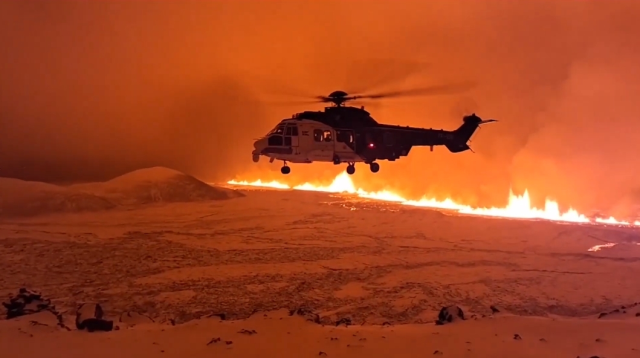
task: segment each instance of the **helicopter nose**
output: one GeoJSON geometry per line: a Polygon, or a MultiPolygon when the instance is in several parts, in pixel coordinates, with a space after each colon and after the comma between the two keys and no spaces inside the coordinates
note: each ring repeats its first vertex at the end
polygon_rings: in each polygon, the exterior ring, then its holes
{"type": "Polygon", "coordinates": [[[253,144],[255,150],[260,150],[266,147],[266,140],[267,139],[264,138],[256,140],[253,144]]]}

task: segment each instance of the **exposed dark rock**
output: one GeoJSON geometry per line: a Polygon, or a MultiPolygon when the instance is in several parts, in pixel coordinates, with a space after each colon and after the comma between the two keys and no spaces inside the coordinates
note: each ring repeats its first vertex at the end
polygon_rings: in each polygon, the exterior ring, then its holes
{"type": "Polygon", "coordinates": [[[242,329],[237,333],[249,335],[257,334],[257,331],[253,330],[242,329]]]}
{"type": "Polygon", "coordinates": [[[501,311],[495,306],[491,305],[490,308],[492,312],[492,313],[496,314],[494,313],[498,313],[501,311]]]}
{"type": "Polygon", "coordinates": [[[439,313],[436,323],[437,325],[441,325],[452,322],[458,320],[465,320],[464,312],[460,307],[456,306],[448,306],[442,308],[439,313]]]}
{"type": "Polygon", "coordinates": [[[78,330],[83,330],[85,329],[90,332],[97,331],[109,331],[113,330],[113,321],[103,319],[104,313],[101,306],[96,303],[85,303],[79,307],[76,313],[76,326],[78,330]]]}
{"type": "Polygon", "coordinates": [[[10,319],[26,315],[29,315],[41,312],[50,312],[55,318],[57,326],[67,330],[72,330],[65,325],[63,316],[56,310],[55,306],[51,304],[51,300],[43,297],[40,293],[24,288],[20,288],[18,293],[12,297],[9,298],[9,302],[2,302],[3,306],[7,309],[6,318],[10,319]]]}
{"type": "Polygon", "coordinates": [[[134,325],[138,324],[151,323],[155,322],[153,319],[145,315],[135,312],[125,312],[121,314],[119,318],[119,322],[125,323],[129,325],[134,325]]]}
{"type": "Polygon", "coordinates": [[[209,345],[220,342],[221,340],[221,338],[217,337],[213,338],[206,344],[209,345]]]}
{"type": "Polygon", "coordinates": [[[341,318],[335,322],[335,326],[339,326],[339,325],[343,324],[347,327],[352,324],[351,319],[347,317],[343,317],[345,318],[341,318]]]}
{"type": "Polygon", "coordinates": [[[54,309],[49,299],[43,298],[41,294],[37,292],[29,290],[25,288],[20,288],[18,293],[12,297],[10,297],[8,302],[3,302],[2,304],[7,310],[6,318],[10,319],[46,310],[50,310],[54,309]]]}
{"type": "Polygon", "coordinates": [[[298,315],[303,317],[308,321],[310,321],[315,323],[320,324],[320,319],[319,315],[313,312],[312,310],[304,308],[298,308],[289,311],[289,316],[298,315]]]}
{"type": "Polygon", "coordinates": [[[522,337],[518,334],[514,334],[513,339],[516,340],[522,340],[522,337]]]}
{"type": "Polygon", "coordinates": [[[221,319],[219,320],[226,320],[226,318],[227,318],[225,313],[215,313],[217,314],[212,314],[207,317],[217,317],[221,319]]]}

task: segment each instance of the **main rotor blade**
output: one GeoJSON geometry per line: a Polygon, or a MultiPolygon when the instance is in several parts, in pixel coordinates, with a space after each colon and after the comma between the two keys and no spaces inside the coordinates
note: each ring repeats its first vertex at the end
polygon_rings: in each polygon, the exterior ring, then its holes
{"type": "Polygon", "coordinates": [[[368,100],[364,99],[365,100],[359,100],[357,99],[352,102],[351,101],[351,105],[358,107],[360,106],[365,107],[365,109],[373,110],[375,111],[379,111],[384,108],[383,102],[377,101],[368,100]]]}
{"type": "Polygon", "coordinates": [[[423,71],[431,65],[430,63],[424,63],[416,61],[387,58],[375,58],[362,61],[355,61],[347,72],[345,87],[348,93],[358,93],[369,92],[382,86],[386,86],[399,83],[423,71]]]}
{"type": "Polygon", "coordinates": [[[464,96],[455,102],[451,110],[451,114],[456,118],[462,118],[468,115],[479,112],[479,106],[477,102],[472,97],[468,96],[464,96]]]}
{"type": "Polygon", "coordinates": [[[314,99],[316,100],[285,100],[287,101],[281,100],[276,101],[272,100],[266,101],[266,104],[273,105],[281,105],[279,106],[285,105],[283,106],[290,105],[307,105],[320,103],[325,102],[325,101],[318,99],[314,99]]]}
{"type": "Polygon", "coordinates": [[[272,77],[268,77],[265,75],[246,71],[242,71],[245,78],[247,78],[250,83],[257,88],[259,88],[259,92],[267,94],[271,96],[293,97],[300,98],[315,98],[314,94],[302,89],[291,83],[272,77]]]}
{"type": "Polygon", "coordinates": [[[467,91],[473,88],[476,84],[472,82],[466,82],[458,84],[452,84],[432,86],[421,88],[406,90],[384,92],[366,95],[355,95],[356,98],[367,99],[393,98],[398,97],[423,96],[455,94],[467,91]]]}

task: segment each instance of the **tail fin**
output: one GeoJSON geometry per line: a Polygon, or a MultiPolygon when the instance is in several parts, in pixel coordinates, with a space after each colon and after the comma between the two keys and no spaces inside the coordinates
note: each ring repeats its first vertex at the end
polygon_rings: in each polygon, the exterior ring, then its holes
{"type": "Polygon", "coordinates": [[[483,120],[474,114],[467,116],[463,118],[464,123],[457,129],[453,131],[454,137],[454,141],[446,145],[447,149],[451,152],[456,153],[472,149],[466,144],[481,124],[497,121],[492,119],[488,120],[483,120]]]}

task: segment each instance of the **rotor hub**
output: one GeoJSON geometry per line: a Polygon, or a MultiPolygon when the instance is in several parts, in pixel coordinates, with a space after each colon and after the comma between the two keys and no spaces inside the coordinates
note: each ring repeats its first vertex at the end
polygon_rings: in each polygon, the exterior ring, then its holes
{"type": "Polygon", "coordinates": [[[333,92],[328,95],[329,98],[343,98],[348,96],[348,94],[346,92],[339,90],[333,92]]]}
{"type": "Polygon", "coordinates": [[[337,106],[341,106],[342,105],[347,101],[354,98],[349,97],[348,93],[344,92],[346,91],[337,90],[332,92],[326,97],[326,101],[329,102],[333,103],[337,106]]]}

